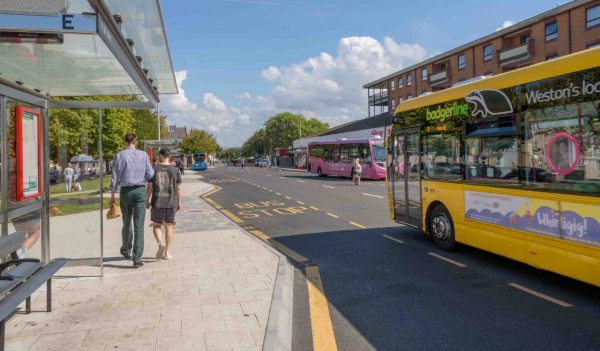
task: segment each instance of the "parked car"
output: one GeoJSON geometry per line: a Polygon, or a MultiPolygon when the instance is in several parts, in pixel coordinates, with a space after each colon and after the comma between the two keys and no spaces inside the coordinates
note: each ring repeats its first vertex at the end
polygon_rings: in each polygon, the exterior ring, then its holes
{"type": "Polygon", "coordinates": [[[268,165],[268,161],[264,159],[257,159],[255,162],[255,166],[260,167],[267,167],[268,165]]]}

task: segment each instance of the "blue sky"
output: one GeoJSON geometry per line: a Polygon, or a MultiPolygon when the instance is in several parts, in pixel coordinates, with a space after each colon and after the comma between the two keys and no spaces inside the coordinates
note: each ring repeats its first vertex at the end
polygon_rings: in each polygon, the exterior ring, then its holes
{"type": "Polygon", "coordinates": [[[326,0],[172,0],[161,2],[174,66],[182,90],[178,96],[163,96],[162,110],[168,114],[170,123],[211,130],[222,146],[238,146],[270,116],[280,111],[289,110],[322,119],[334,125],[365,117],[367,111],[366,94],[361,88],[363,84],[431,56],[493,32],[506,21],[518,22],[555,7],[558,2],[549,0],[458,1],[326,0]]]}

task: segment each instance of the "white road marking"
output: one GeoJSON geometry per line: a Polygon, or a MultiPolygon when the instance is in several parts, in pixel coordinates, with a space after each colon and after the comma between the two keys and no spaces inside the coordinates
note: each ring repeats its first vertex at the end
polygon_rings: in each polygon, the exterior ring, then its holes
{"type": "Polygon", "coordinates": [[[310,207],[310,208],[316,211],[320,211],[320,209],[313,206],[310,207]]]}
{"type": "Polygon", "coordinates": [[[382,199],[384,198],[383,196],[375,195],[367,193],[361,193],[364,195],[373,197],[382,199]]]}
{"type": "Polygon", "coordinates": [[[301,183],[305,183],[305,181],[301,180],[297,180],[297,182],[301,183]]]}
{"type": "Polygon", "coordinates": [[[297,203],[301,205],[305,205],[305,203],[300,201],[296,201],[297,203]]]}
{"type": "Polygon", "coordinates": [[[428,254],[439,259],[447,262],[457,266],[461,268],[465,268],[466,266],[466,265],[459,262],[445,257],[438,254],[432,252],[428,252],[428,254]]]}
{"type": "Polygon", "coordinates": [[[285,179],[285,177],[281,176],[278,178],[285,179]]]}
{"type": "Polygon", "coordinates": [[[272,175],[271,174],[267,174],[268,177],[272,177],[272,175]]]}
{"type": "Polygon", "coordinates": [[[559,305],[563,307],[573,307],[573,305],[568,303],[549,296],[531,289],[525,287],[515,283],[511,283],[507,285],[515,288],[530,294],[548,301],[559,305]]]}
{"type": "Polygon", "coordinates": [[[401,244],[404,244],[405,242],[399,239],[397,239],[387,235],[381,235],[385,238],[401,244]]]}
{"type": "Polygon", "coordinates": [[[327,185],[322,185],[322,187],[324,187],[334,189],[335,187],[327,185]]]}
{"type": "Polygon", "coordinates": [[[331,213],[327,212],[327,215],[330,216],[334,218],[338,218],[340,217],[336,215],[331,213]]]}

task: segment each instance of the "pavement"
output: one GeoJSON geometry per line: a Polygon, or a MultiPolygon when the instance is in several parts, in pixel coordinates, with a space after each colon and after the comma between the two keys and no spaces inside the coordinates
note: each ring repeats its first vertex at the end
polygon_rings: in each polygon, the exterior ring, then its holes
{"type": "Polygon", "coordinates": [[[216,167],[205,173],[204,181],[220,186],[221,190],[209,195],[212,203],[236,219],[239,225],[278,248],[295,261],[292,350],[600,350],[600,296],[598,288],[470,247],[461,247],[457,252],[447,252],[439,249],[415,228],[398,225],[389,219],[385,181],[364,181],[357,187],[349,179],[317,176],[305,173],[278,172],[257,168],[216,167]]]}
{"type": "MultiPolygon", "coordinates": [[[[149,212],[146,217],[144,267],[133,270],[132,263],[119,256],[121,219],[104,221],[104,261],[103,276],[99,277],[99,268],[90,266],[66,267],[59,271],[53,282],[53,312],[45,313],[45,291],[43,287],[32,296],[33,313],[29,314],[18,313],[6,324],[6,350],[182,350],[289,350],[291,346],[291,279],[286,277],[290,269],[286,258],[245,231],[205,202],[199,195],[215,190],[214,186],[201,181],[197,173],[188,172],[184,177],[182,207],[176,218],[173,259],[157,261],[154,256],[158,247],[149,227],[149,212]]],[[[81,245],[85,257],[98,252],[98,244],[85,243],[91,236],[98,233],[99,214],[94,212],[53,218],[51,223],[52,233],[63,233],[62,236],[52,236],[52,247],[63,247],[58,257],[68,257],[69,250],[77,250],[77,245],[81,245]],[[75,227],[88,234],[75,241],[65,233],[72,233],[75,227]]]]}

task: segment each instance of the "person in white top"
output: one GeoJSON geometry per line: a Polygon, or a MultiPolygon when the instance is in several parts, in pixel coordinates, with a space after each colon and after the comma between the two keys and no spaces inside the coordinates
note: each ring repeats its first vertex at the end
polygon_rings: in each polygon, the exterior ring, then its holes
{"type": "Polygon", "coordinates": [[[66,190],[67,192],[71,192],[72,181],[74,177],[74,173],[75,174],[71,164],[69,162],[67,166],[64,170],[64,174],[66,190]]]}
{"type": "Polygon", "coordinates": [[[358,158],[357,157],[354,161],[353,166],[353,173],[352,178],[355,185],[359,185],[362,171],[362,166],[361,166],[358,158]]]}

